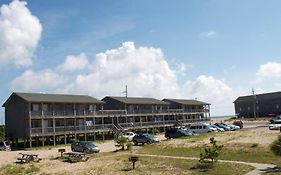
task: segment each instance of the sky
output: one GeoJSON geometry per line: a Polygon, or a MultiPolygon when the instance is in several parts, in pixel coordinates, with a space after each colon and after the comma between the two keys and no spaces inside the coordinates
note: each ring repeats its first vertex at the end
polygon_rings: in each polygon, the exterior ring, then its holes
{"type": "MultiPolygon", "coordinates": [[[[0,0],[0,102],[4,103],[12,92],[28,92],[78,94],[86,94],[100,99],[107,95],[124,96],[125,85],[128,85],[128,96],[162,98],[174,98],[195,99],[211,103],[211,116],[235,115],[233,101],[239,96],[251,94],[254,87],[256,93],[263,93],[281,90],[281,1],[275,0],[264,1],[258,0],[243,1],[213,0],[200,1],[196,0],[180,0],[176,1],[160,0],[151,1],[147,0],[122,0],[118,1],[112,0],[97,1],[89,0],[78,1],[70,0],[50,1],[40,0],[14,1],[0,0]]],[[[0,123],[4,123],[4,107],[0,111],[0,123]]]]}

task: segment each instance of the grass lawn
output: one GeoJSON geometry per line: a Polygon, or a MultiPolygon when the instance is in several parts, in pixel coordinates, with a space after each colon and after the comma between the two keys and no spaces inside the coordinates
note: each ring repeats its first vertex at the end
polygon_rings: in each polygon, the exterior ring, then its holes
{"type": "Polygon", "coordinates": [[[164,175],[168,175],[172,174],[179,175],[183,174],[190,175],[198,175],[202,174],[207,175],[225,175],[230,174],[241,175],[253,170],[253,167],[245,165],[238,164],[224,163],[217,163],[213,169],[205,170],[200,169],[196,168],[198,161],[196,160],[188,160],[165,158],[148,157],[144,157],[140,156],[139,160],[136,164],[136,168],[132,170],[132,164],[128,160],[129,155],[125,155],[113,153],[112,152],[111,156],[105,156],[98,159],[93,159],[87,162],[83,162],[79,163],[71,164],[63,162],[59,162],[58,164],[65,164],[65,166],[69,166],[69,170],[62,171],[59,169],[61,165],[51,164],[46,165],[32,164],[27,164],[21,165],[17,164],[9,165],[2,167],[0,171],[0,175],[11,174],[9,175],[22,174],[39,174],[43,175],[52,174],[62,175],[71,174],[95,174],[106,175],[110,174],[119,175],[127,174],[142,175],[158,174],[164,175]],[[45,172],[46,168],[51,169],[51,168],[55,169],[58,168],[57,171],[50,172],[46,171],[45,172]]]}
{"type": "MultiPolygon", "coordinates": [[[[217,138],[224,135],[220,133],[212,133],[208,135],[200,135],[193,138],[176,139],[162,142],[157,144],[151,145],[146,145],[141,148],[137,150],[137,153],[145,154],[162,155],[172,156],[193,157],[199,157],[200,153],[204,152],[204,146],[207,143],[202,143],[202,140],[208,138],[213,137],[217,138]],[[180,142],[180,144],[173,145],[174,142],[180,142]],[[194,145],[192,146],[186,146],[188,145],[194,145]],[[194,143],[198,143],[197,145],[194,143]]],[[[218,143],[224,145],[222,152],[219,159],[244,161],[248,162],[267,163],[275,164],[281,167],[281,157],[274,155],[270,150],[269,146],[264,146],[259,144],[253,143],[233,143],[227,141],[218,143]]]]}

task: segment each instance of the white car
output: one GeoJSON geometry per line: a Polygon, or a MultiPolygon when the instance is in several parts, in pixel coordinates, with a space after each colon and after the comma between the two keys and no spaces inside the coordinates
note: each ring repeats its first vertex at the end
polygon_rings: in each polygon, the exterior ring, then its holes
{"type": "Polygon", "coordinates": [[[217,131],[222,132],[226,131],[224,129],[220,127],[215,125],[212,125],[210,126],[217,129],[217,131]]]}
{"type": "Polygon", "coordinates": [[[274,122],[273,120],[271,124],[269,124],[269,130],[279,130],[281,126],[281,120],[274,120],[274,122]]]}
{"type": "Polygon", "coordinates": [[[128,139],[130,142],[136,134],[134,132],[126,131],[121,134],[121,135],[128,139]]]}
{"type": "Polygon", "coordinates": [[[240,129],[240,127],[232,124],[228,124],[228,126],[230,126],[232,130],[236,130],[240,129]]]}

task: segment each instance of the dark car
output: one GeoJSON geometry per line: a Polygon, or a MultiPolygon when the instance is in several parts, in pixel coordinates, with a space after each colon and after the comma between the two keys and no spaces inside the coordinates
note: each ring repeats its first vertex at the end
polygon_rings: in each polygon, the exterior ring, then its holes
{"type": "Polygon", "coordinates": [[[95,145],[91,142],[85,141],[78,141],[71,144],[71,149],[73,152],[77,152],[92,153],[98,153],[100,151],[99,147],[95,145]]]}
{"type": "Polygon", "coordinates": [[[132,140],[135,145],[138,145],[139,143],[143,144],[147,143],[145,144],[149,144],[153,143],[158,142],[158,138],[157,138],[154,136],[150,134],[138,134],[134,136],[132,140]]]}
{"type": "Polygon", "coordinates": [[[194,135],[185,130],[180,128],[171,128],[173,129],[166,130],[165,135],[166,138],[168,139],[173,138],[177,138],[185,136],[189,136],[194,135]]]}

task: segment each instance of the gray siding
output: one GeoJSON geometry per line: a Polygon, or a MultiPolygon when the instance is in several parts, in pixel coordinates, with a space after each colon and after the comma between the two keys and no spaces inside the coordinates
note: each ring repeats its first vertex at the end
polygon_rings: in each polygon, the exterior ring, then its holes
{"type": "Polygon", "coordinates": [[[15,95],[12,95],[10,99],[7,102],[5,106],[5,125],[7,138],[19,138],[28,137],[29,135],[29,114],[28,103],[19,97],[15,95]]]}

